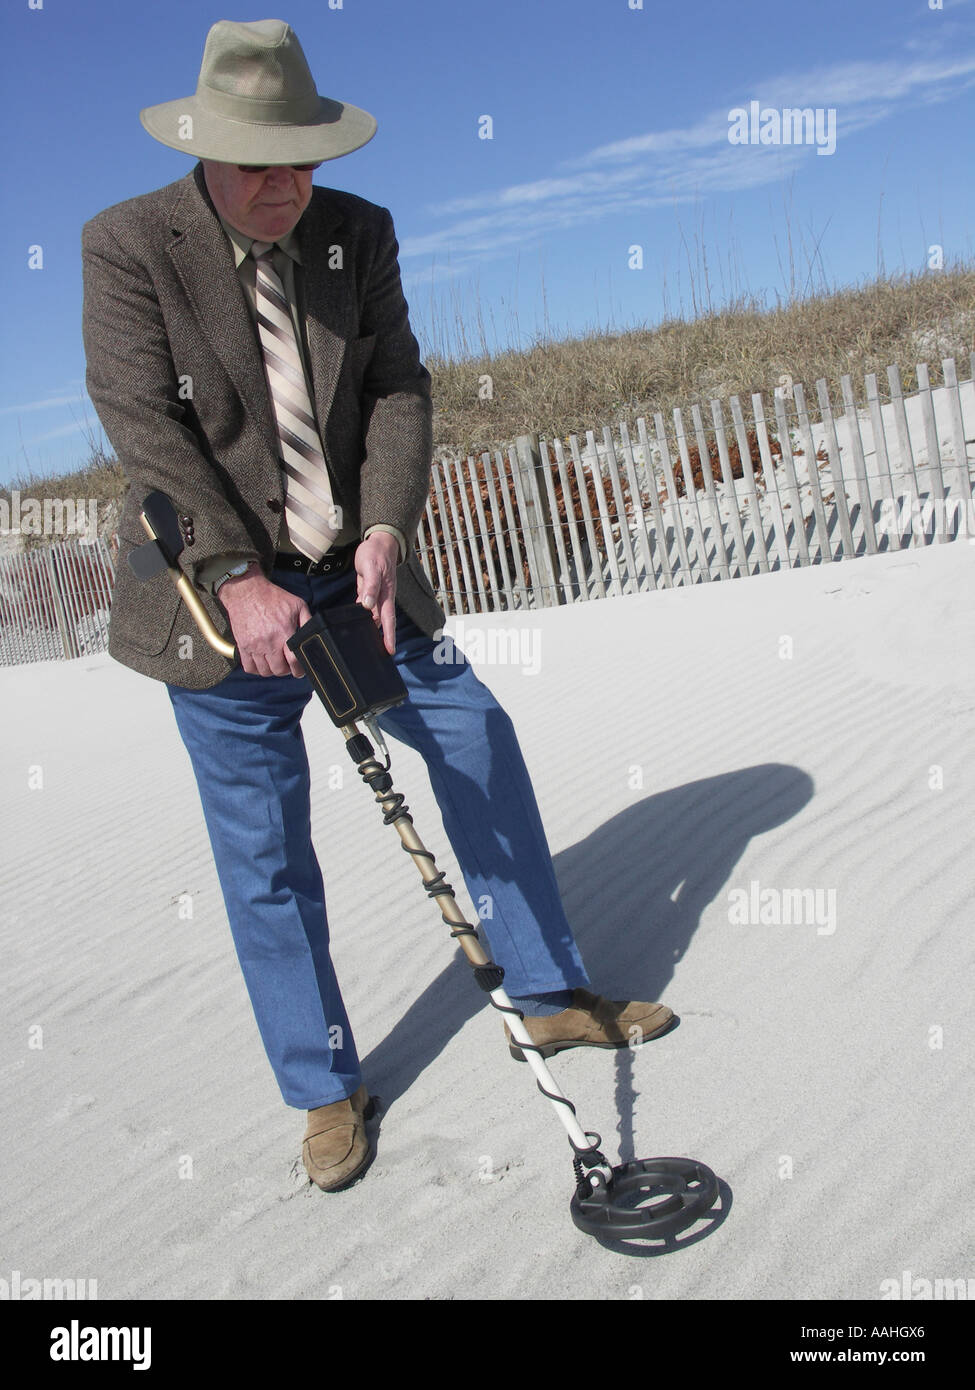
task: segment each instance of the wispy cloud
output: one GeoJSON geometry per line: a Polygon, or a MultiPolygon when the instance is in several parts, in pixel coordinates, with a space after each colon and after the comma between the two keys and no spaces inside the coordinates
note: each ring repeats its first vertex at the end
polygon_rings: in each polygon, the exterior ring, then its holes
{"type": "Polygon", "coordinates": [[[45,397],[38,400],[0,407],[0,415],[16,415],[64,407],[68,405],[84,405],[87,401],[87,397],[78,390],[69,395],[60,395],[45,397]]]}
{"type": "Polygon", "coordinates": [[[31,444],[36,444],[59,438],[80,434],[88,435],[89,427],[83,422],[74,422],[32,437],[26,443],[31,444]]]}
{"type": "Polygon", "coordinates": [[[449,264],[439,266],[439,277],[454,276],[556,228],[570,228],[621,211],[698,199],[703,195],[734,192],[777,182],[793,173],[816,150],[802,145],[757,146],[728,144],[729,111],[757,99],[765,108],[836,108],[839,141],[903,112],[905,107],[950,100],[975,83],[975,54],[933,52],[929,49],[899,58],[845,62],[765,78],[739,90],[688,127],[631,134],[566,161],[536,180],[482,191],[434,205],[429,210],[438,223],[435,231],[404,239],[400,249],[405,261],[449,255],[449,264]]]}

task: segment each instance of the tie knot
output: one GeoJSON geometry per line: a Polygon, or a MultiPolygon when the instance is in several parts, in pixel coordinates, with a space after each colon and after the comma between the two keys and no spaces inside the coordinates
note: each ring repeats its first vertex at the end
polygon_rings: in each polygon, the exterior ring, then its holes
{"type": "Polygon", "coordinates": [[[266,243],[254,241],[251,248],[251,253],[256,259],[260,259],[269,254],[276,243],[266,243]]]}

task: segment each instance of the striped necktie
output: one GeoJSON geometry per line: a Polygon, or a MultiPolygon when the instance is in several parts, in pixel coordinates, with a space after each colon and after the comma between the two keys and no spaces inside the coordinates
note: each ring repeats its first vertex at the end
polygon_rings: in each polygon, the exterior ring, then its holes
{"type": "Polygon", "coordinates": [[[281,279],[273,266],[271,254],[274,244],[253,242],[251,251],[256,263],[256,302],[259,334],[281,450],[285,484],[285,514],[293,544],[309,558],[317,562],[330,547],[342,527],[339,512],[333,501],[323,448],[310,401],[290,307],[281,279]]]}

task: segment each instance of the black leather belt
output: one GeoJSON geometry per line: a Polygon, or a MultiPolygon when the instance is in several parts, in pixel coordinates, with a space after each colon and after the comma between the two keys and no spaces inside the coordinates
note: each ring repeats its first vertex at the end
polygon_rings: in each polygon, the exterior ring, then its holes
{"type": "Polygon", "coordinates": [[[300,573],[310,576],[341,574],[351,567],[358,541],[342,547],[333,547],[317,562],[297,552],[277,552],[274,561],[274,568],[300,573]]]}

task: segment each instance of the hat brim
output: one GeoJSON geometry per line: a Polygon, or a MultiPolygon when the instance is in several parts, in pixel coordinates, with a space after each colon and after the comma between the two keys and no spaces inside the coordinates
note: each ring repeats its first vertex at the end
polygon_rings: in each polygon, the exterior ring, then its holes
{"type": "Polygon", "coordinates": [[[229,163],[288,165],[325,161],[350,153],[366,144],[376,132],[377,122],[371,114],[360,108],[328,98],[321,98],[318,116],[296,125],[237,121],[206,109],[195,95],[146,108],[140,112],[140,121],[147,132],[159,142],[193,157],[229,163]]]}

